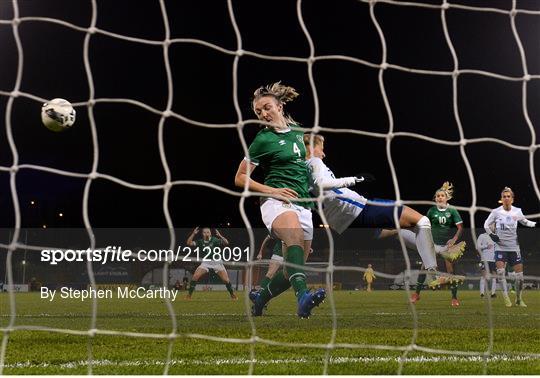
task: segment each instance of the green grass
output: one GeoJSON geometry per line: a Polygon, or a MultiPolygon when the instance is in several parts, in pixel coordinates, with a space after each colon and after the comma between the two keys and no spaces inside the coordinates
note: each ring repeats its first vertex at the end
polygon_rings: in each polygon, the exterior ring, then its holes
{"type": "MultiPolygon", "coordinates": [[[[413,336],[413,319],[403,291],[345,292],[334,292],[337,314],[336,343],[379,345],[402,347],[410,344],[413,336]]],[[[416,344],[422,347],[459,351],[484,352],[488,349],[489,334],[486,299],[481,300],[476,291],[460,292],[461,308],[451,308],[449,291],[423,292],[422,299],[416,306],[419,317],[416,344]]],[[[540,374],[540,292],[529,291],[524,294],[529,308],[505,308],[500,297],[492,301],[494,334],[493,354],[486,364],[488,374],[540,374]]],[[[87,374],[89,337],[42,331],[16,330],[9,335],[4,374],[87,374]]],[[[192,301],[178,300],[173,303],[180,334],[191,333],[248,340],[253,334],[246,315],[243,297],[237,302],[231,302],[225,292],[196,292],[192,301]]],[[[95,374],[163,374],[169,341],[163,339],[139,338],[113,335],[96,335],[91,341],[95,374]]],[[[250,345],[181,337],[174,341],[169,374],[247,374],[249,369],[250,345]]],[[[255,319],[257,337],[285,343],[328,343],[332,336],[331,306],[328,300],[307,321],[295,317],[295,300],[289,291],[273,301],[264,317],[255,319]]],[[[99,300],[97,329],[164,334],[171,333],[171,320],[161,300],[114,300],[99,300]]],[[[87,331],[91,321],[91,301],[57,299],[52,303],[40,299],[38,294],[21,293],[16,295],[17,313],[16,325],[42,326],[87,331]]],[[[257,374],[323,374],[326,351],[322,349],[256,343],[254,349],[256,360],[253,372],[257,374]]],[[[329,374],[397,374],[399,366],[398,359],[404,352],[363,348],[336,348],[330,352],[329,374]]],[[[482,374],[485,365],[482,358],[411,351],[403,365],[402,374],[482,374]]],[[[0,294],[0,325],[5,328],[9,321],[9,303],[7,294],[0,294]]]]}

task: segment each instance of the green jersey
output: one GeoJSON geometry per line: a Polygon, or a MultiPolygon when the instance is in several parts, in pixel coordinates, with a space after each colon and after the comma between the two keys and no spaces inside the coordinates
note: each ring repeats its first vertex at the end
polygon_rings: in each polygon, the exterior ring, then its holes
{"type": "MultiPolygon", "coordinates": [[[[303,139],[303,132],[300,131],[288,130],[284,132],[278,132],[271,128],[265,128],[258,133],[249,148],[249,158],[252,163],[262,168],[265,176],[264,184],[274,188],[288,188],[292,189],[298,193],[299,198],[309,198],[309,174],[305,159],[306,155],[306,149],[303,139]]],[[[313,203],[303,202],[298,202],[299,205],[306,207],[312,207],[313,203]]]]}
{"type": "Polygon", "coordinates": [[[455,235],[455,231],[452,228],[463,222],[458,212],[455,208],[449,206],[445,209],[441,210],[436,205],[429,209],[427,216],[431,222],[432,234],[435,245],[444,245],[455,235]]]}
{"type": "Polygon", "coordinates": [[[196,247],[198,247],[202,250],[207,247],[211,248],[218,247],[222,245],[222,243],[221,239],[219,239],[213,236],[212,235],[208,241],[207,241],[203,239],[199,239],[195,241],[196,245],[196,247]]]}

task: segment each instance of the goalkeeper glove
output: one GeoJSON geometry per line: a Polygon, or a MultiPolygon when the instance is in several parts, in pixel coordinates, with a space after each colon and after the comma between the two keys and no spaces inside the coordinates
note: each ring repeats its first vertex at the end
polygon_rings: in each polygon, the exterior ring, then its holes
{"type": "Polygon", "coordinates": [[[500,240],[499,236],[495,234],[491,234],[489,235],[492,240],[496,243],[498,243],[500,240]]]}
{"type": "Polygon", "coordinates": [[[356,175],[355,176],[355,182],[358,183],[365,182],[363,183],[371,182],[375,181],[375,177],[372,174],[368,173],[361,173],[356,175]]]}

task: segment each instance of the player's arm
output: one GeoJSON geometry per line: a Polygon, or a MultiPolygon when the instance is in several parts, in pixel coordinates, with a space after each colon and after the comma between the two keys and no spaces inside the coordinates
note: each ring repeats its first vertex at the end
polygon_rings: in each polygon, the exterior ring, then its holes
{"type": "Polygon", "coordinates": [[[263,253],[265,249],[267,244],[271,239],[271,238],[268,234],[265,239],[263,241],[261,245],[258,253],[256,257],[257,260],[261,260],[263,255],[263,253]]]}
{"type": "Polygon", "coordinates": [[[189,236],[186,242],[186,245],[191,247],[195,247],[196,245],[196,244],[193,239],[197,234],[199,230],[199,229],[198,225],[192,232],[189,236]]]}
{"type": "Polygon", "coordinates": [[[250,173],[253,173],[257,165],[252,163],[248,163],[247,159],[243,159],[240,163],[237,172],[235,176],[235,185],[238,187],[244,188],[247,180],[248,184],[248,188],[250,191],[268,194],[278,197],[291,198],[298,198],[298,194],[294,190],[287,188],[275,188],[265,185],[254,180],[250,177],[248,177],[247,171],[249,166],[250,173]]]}
{"type": "Polygon", "coordinates": [[[493,232],[492,227],[495,223],[495,211],[492,211],[489,216],[486,220],[484,224],[484,230],[485,228],[487,234],[494,242],[498,242],[499,241],[499,237],[497,236],[495,232],[493,232]]]}
{"type": "Polygon", "coordinates": [[[526,219],[522,212],[520,210],[520,215],[519,213],[520,219],[517,221],[524,226],[533,228],[537,226],[537,222],[531,221],[526,219]]]}
{"type": "Polygon", "coordinates": [[[229,245],[229,241],[217,230],[219,229],[215,229],[216,238],[217,236],[221,241],[222,246],[227,246],[229,245]]]}
{"type": "Polygon", "coordinates": [[[456,225],[457,230],[455,234],[447,243],[448,246],[451,246],[455,244],[460,237],[463,231],[463,224],[462,222],[457,224],[456,225]]]}
{"type": "Polygon", "coordinates": [[[314,184],[320,187],[324,190],[336,188],[340,188],[352,186],[357,183],[357,178],[355,177],[331,178],[324,175],[327,169],[326,165],[323,162],[320,158],[314,158],[310,159],[309,166],[314,184]]]}

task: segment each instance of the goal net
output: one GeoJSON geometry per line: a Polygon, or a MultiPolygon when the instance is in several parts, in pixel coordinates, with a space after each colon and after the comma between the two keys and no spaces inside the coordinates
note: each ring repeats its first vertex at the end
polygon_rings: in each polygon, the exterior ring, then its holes
{"type": "MultiPolygon", "coordinates": [[[[527,219],[540,219],[538,115],[537,108],[540,60],[537,53],[540,9],[534,1],[477,2],[366,0],[331,3],[278,1],[265,5],[228,0],[193,4],[163,0],[146,3],[86,1],[24,2],[13,0],[0,3],[1,78],[0,187],[1,234],[0,373],[17,374],[115,373],[220,374],[356,374],[537,373],[540,350],[533,342],[539,335],[538,325],[540,269],[538,234],[521,232],[529,308],[505,309],[499,297],[480,300],[476,290],[481,276],[474,244],[503,187],[511,186],[527,219]],[[450,308],[450,294],[441,290],[427,294],[420,308],[408,302],[420,270],[418,254],[406,250],[403,239],[375,243],[371,230],[349,230],[347,236],[337,237],[315,213],[314,252],[305,268],[310,286],[327,288],[328,299],[307,322],[296,323],[293,295],[284,294],[267,317],[252,317],[248,291],[262,278],[270,258],[255,258],[265,235],[257,203],[260,194],[232,187],[235,170],[260,126],[248,104],[253,88],[280,80],[297,88],[302,96],[288,107],[305,132],[322,133],[327,139],[328,163],[340,177],[368,171],[377,175],[377,182],[357,189],[368,198],[388,198],[425,212],[433,204],[433,192],[447,179],[456,185],[455,207],[463,216],[469,246],[460,266],[467,279],[460,289],[466,298],[459,309],[450,308]],[[186,288],[199,261],[179,262],[169,256],[152,264],[91,263],[84,251],[77,267],[66,260],[56,267],[42,259],[44,250],[105,250],[109,245],[129,249],[128,260],[140,249],[177,251],[197,225],[216,227],[243,258],[223,262],[241,301],[225,305],[219,276],[213,275],[199,285],[192,302],[168,297],[109,302],[98,299],[63,301],[23,292],[41,287],[102,290],[186,288]],[[56,135],[38,124],[40,105],[54,97],[68,98],[78,113],[73,129],[56,135]],[[366,296],[363,276],[369,263],[375,270],[374,292],[366,296]],[[75,285],[70,274],[82,269],[84,278],[75,285]],[[58,279],[42,285],[36,274],[58,279]]],[[[322,196],[315,199],[321,211],[322,196]]]]}

